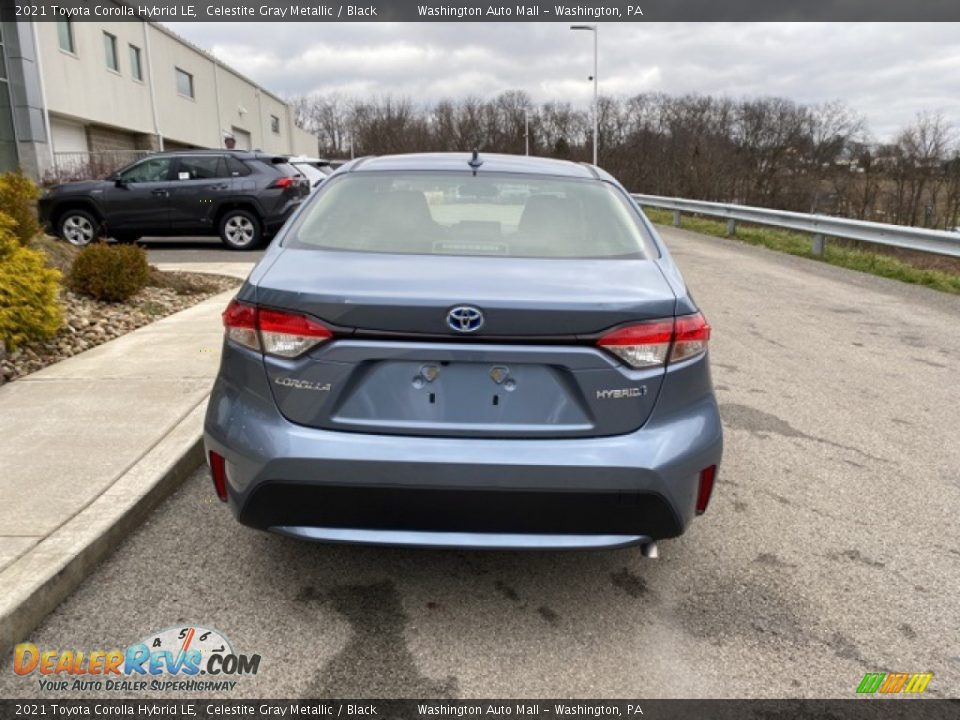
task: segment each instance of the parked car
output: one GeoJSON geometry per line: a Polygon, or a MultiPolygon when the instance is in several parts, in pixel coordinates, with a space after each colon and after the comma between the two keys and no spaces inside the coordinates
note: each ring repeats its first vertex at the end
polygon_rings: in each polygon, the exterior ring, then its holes
{"type": "Polygon", "coordinates": [[[311,190],[316,190],[325,179],[335,171],[330,161],[304,156],[296,156],[289,159],[290,164],[299,172],[310,181],[311,190]]]}
{"type": "Polygon", "coordinates": [[[46,191],[39,201],[39,217],[48,229],[73,245],[85,245],[104,234],[122,242],[134,241],[145,235],[164,236],[218,235],[229,248],[243,251],[257,247],[264,238],[276,232],[309,192],[309,182],[282,157],[255,152],[198,150],[154,154],[114,173],[103,180],[72,182],[55,186],[46,191]]]}
{"type": "Polygon", "coordinates": [[[281,232],[224,313],[225,336],[221,364],[205,418],[205,444],[216,492],[242,524],[318,541],[438,546],[576,548],[640,545],[655,555],[655,540],[679,535],[707,508],[722,454],[722,430],[708,365],[709,326],[689,293],[666,247],[631,197],[610,175],[592,166],[538,158],[444,153],[360,159],[342,168],[314,193],[281,232]],[[469,204],[456,201],[465,191],[476,198],[469,204]]]}

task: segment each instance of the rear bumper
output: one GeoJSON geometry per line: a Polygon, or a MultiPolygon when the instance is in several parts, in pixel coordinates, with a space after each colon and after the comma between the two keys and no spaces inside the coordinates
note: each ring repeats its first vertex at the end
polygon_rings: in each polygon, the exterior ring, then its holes
{"type": "MultiPolygon", "coordinates": [[[[451,438],[381,435],[313,429],[291,423],[278,413],[269,389],[258,377],[235,378],[221,374],[211,396],[205,427],[205,447],[227,458],[228,504],[239,521],[250,526],[325,541],[489,547],[583,547],[616,546],[676,536],[684,532],[694,516],[699,473],[705,467],[719,464],[722,453],[722,432],[716,403],[710,390],[669,405],[673,412],[655,410],[641,430],[623,435],[592,438],[536,439],[451,438]]],[[[675,382],[684,388],[683,368],[677,368],[675,382]]]]}
{"type": "MultiPolygon", "coordinates": [[[[457,534],[512,536],[542,536],[532,544],[543,545],[543,537],[580,536],[586,538],[599,534],[616,536],[615,544],[628,544],[629,538],[677,536],[683,530],[680,520],[668,502],[658,493],[631,491],[487,489],[455,484],[460,480],[454,473],[468,470],[462,466],[452,470],[444,486],[420,487],[414,485],[358,484],[297,483],[286,481],[261,482],[239,511],[240,521],[253,527],[276,530],[306,537],[337,539],[330,529],[351,530],[353,539],[362,539],[361,532],[369,532],[370,542],[393,533],[444,535],[457,534]]],[[[525,471],[501,465],[493,471],[500,477],[523,481],[525,471]]],[[[358,469],[379,479],[394,472],[393,468],[358,469]]],[[[565,473],[574,479],[584,473],[565,473]]],[[[338,474],[332,467],[324,470],[338,474]]],[[[443,544],[434,537],[433,544],[443,544]]]]}
{"type": "Polygon", "coordinates": [[[543,534],[521,533],[513,534],[484,532],[476,533],[384,530],[331,528],[306,526],[286,526],[270,528],[275,532],[293,537],[321,542],[409,547],[446,548],[463,548],[496,550],[547,549],[551,550],[617,548],[650,542],[651,538],[645,536],[625,535],[605,535],[543,534]]]}

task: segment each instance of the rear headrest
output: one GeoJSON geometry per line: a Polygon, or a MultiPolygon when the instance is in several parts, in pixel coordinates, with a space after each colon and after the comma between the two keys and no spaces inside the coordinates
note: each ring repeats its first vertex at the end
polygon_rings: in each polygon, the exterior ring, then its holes
{"type": "Polygon", "coordinates": [[[423,192],[412,190],[386,192],[381,196],[380,205],[376,212],[382,219],[392,222],[399,222],[405,225],[434,222],[427,201],[423,192]]]}
{"type": "Polygon", "coordinates": [[[574,208],[567,202],[556,196],[543,194],[530,196],[525,204],[517,230],[522,233],[555,234],[575,232],[574,224],[577,219],[574,208]]]}

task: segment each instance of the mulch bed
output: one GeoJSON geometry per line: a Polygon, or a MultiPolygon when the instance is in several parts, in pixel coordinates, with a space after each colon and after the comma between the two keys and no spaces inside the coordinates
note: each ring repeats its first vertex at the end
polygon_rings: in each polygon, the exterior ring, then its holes
{"type": "Polygon", "coordinates": [[[45,341],[22,344],[16,351],[5,353],[0,347],[0,385],[116,338],[159,319],[190,307],[212,296],[239,286],[241,282],[238,278],[197,273],[162,272],[153,269],[150,285],[125,302],[119,303],[100,302],[74,293],[67,289],[61,290],[61,301],[64,311],[64,324],[54,337],[45,341]]]}

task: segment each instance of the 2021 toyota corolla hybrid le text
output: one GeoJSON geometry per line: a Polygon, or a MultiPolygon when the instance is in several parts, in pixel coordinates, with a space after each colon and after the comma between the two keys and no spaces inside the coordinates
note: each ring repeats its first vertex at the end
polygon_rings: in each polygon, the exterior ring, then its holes
{"type": "Polygon", "coordinates": [[[708,366],[709,325],[694,303],[664,245],[623,187],[596,167],[561,161],[500,155],[424,154],[359,159],[338,170],[285,226],[224,313],[225,337],[221,365],[206,415],[205,442],[216,491],[243,524],[315,540],[439,546],[578,548],[644,544],[679,535],[708,504],[722,453],[722,431],[708,366]]]}

